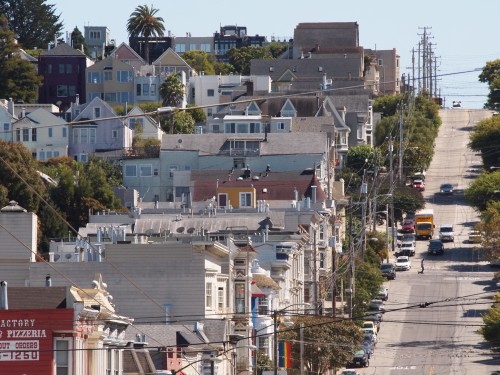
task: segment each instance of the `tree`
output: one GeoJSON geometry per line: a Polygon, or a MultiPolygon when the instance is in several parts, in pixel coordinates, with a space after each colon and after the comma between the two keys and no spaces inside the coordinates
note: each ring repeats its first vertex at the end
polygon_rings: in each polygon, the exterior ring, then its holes
{"type": "Polygon", "coordinates": [[[71,34],[71,45],[76,49],[80,50],[86,54],[87,56],[88,54],[88,48],[86,44],[84,36],[78,28],[79,27],[75,27],[71,34]]]}
{"type": "Polygon", "coordinates": [[[496,200],[488,203],[485,211],[482,212],[481,217],[481,221],[477,227],[477,228],[482,234],[482,246],[483,254],[487,260],[494,260],[500,257],[500,200],[496,200]]]}
{"type": "Polygon", "coordinates": [[[295,317],[291,328],[287,327],[284,333],[279,333],[279,340],[283,340],[292,341],[292,358],[297,359],[301,357],[300,348],[300,341],[304,340],[304,351],[303,356],[306,373],[317,374],[324,374],[333,369],[338,369],[346,365],[351,359],[354,352],[360,344],[362,340],[362,333],[358,326],[351,320],[344,320],[332,321],[332,318],[305,315],[295,317]]]}
{"type": "Polygon", "coordinates": [[[47,0],[11,0],[0,2],[0,13],[7,17],[10,29],[15,33],[17,41],[23,48],[31,49],[38,48],[46,48],[48,43],[61,36],[62,32],[63,24],[60,20],[60,15],[56,15],[55,10],[55,5],[51,4],[47,4],[47,0]]]}
{"type": "Polygon", "coordinates": [[[365,170],[372,170],[373,172],[375,166],[379,167],[381,164],[381,158],[379,150],[368,145],[360,145],[358,146],[350,147],[347,154],[346,167],[349,168],[357,173],[362,176],[365,170]]]}
{"type": "Polygon", "coordinates": [[[251,46],[250,47],[232,48],[228,53],[229,62],[233,65],[237,72],[243,75],[250,75],[250,61],[253,59],[272,59],[273,57],[269,49],[265,47],[251,46]]]}
{"type": "Polygon", "coordinates": [[[479,76],[479,81],[484,83],[488,83],[489,89],[488,100],[485,104],[485,108],[492,109],[498,109],[498,103],[500,103],[500,59],[488,62],[484,68],[479,76]]]}
{"type": "Polygon", "coordinates": [[[35,66],[20,57],[18,53],[19,49],[15,42],[14,33],[8,29],[6,17],[0,17],[0,97],[20,99],[28,103],[35,101],[38,93],[38,89],[42,83],[42,78],[37,73],[35,66]]]}
{"type": "Polygon", "coordinates": [[[492,346],[492,347],[497,349],[500,348],[500,342],[498,338],[500,337],[500,297],[498,293],[494,297],[494,302],[493,307],[489,309],[486,313],[482,315],[484,326],[480,328],[480,331],[483,336],[492,346]]]}
{"type": "Polygon", "coordinates": [[[483,162],[484,167],[488,169],[493,166],[500,166],[500,153],[498,150],[498,146],[500,143],[500,116],[494,116],[487,119],[480,121],[474,128],[470,135],[470,141],[469,146],[472,150],[480,152],[483,162]]]}
{"type": "Polygon", "coordinates": [[[271,359],[265,354],[257,350],[256,355],[256,373],[257,375],[261,375],[265,371],[271,371],[273,368],[273,363],[271,359]]]}
{"type": "Polygon", "coordinates": [[[465,197],[470,204],[478,210],[482,211],[486,210],[488,203],[500,199],[500,171],[493,171],[495,172],[481,174],[477,179],[473,181],[465,191],[465,197]]]}
{"type": "Polygon", "coordinates": [[[200,123],[206,121],[207,118],[205,112],[200,108],[192,108],[193,106],[192,104],[188,104],[187,107],[189,109],[187,113],[189,113],[193,119],[195,123],[200,123]]]}
{"type": "Polygon", "coordinates": [[[194,69],[200,74],[203,72],[207,75],[215,75],[215,70],[214,63],[215,65],[215,60],[214,56],[203,51],[197,50],[189,51],[182,54],[182,58],[194,69]]]}
{"type": "Polygon", "coordinates": [[[159,93],[162,99],[162,105],[165,106],[175,107],[179,106],[184,98],[185,91],[185,87],[178,77],[175,73],[170,73],[166,78],[164,82],[160,85],[159,89],[159,93]]]}
{"type": "Polygon", "coordinates": [[[33,159],[28,149],[23,145],[19,143],[10,143],[0,140],[0,185],[7,189],[8,193],[8,199],[17,201],[19,205],[31,212],[37,212],[40,205],[40,196],[43,196],[46,189],[37,171],[37,163],[33,159]]]}
{"type": "Polygon", "coordinates": [[[156,15],[159,10],[147,5],[139,5],[131,14],[127,22],[127,30],[130,37],[139,37],[141,36],[145,38],[145,58],[148,64],[150,63],[149,48],[149,38],[155,36],[163,36],[165,29],[163,17],[157,17],[156,15]]]}

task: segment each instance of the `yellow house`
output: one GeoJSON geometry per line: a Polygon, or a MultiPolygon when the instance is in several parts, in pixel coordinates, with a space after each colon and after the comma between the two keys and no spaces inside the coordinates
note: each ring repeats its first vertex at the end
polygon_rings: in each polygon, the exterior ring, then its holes
{"type": "Polygon", "coordinates": [[[242,186],[240,187],[221,187],[216,189],[218,207],[222,207],[245,208],[256,208],[256,198],[257,192],[254,187],[246,186],[242,186]]]}

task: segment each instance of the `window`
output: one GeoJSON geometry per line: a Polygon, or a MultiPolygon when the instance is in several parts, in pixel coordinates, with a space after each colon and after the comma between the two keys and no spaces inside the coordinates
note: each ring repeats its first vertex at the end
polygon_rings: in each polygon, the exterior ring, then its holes
{"type": "Polygon", "coordinates": [[[52,74],[52,64],[48,64],[47,67],[47,72],[48,74],[52,74]]]}
{"type": "Polygon", "coordinates": [[[89,128],[89,144],[95,144],[96,142],[96,130],[95,128],[91,128],[90,130],[89,128]]]}
{"type": "Polygon", "coordinates": [[[235,283],[235,305],[236,313],[245,313],[245,284],[243,283],[235,283]]]}
{"type": "Polygon", "coordinates": [[[131,92],[120,92],[118,93],[119,97],[119,102],[122,103],[129,103],[132,101],[131,96],[131,92]]]}
{"type": "Polygon", "coordinates": [[[224,298],[225,292],[224,294],[224,289],[223,287],[219,287],[218,290],[218,309],[219,311],[223,311],[224,307],[224,298]]]}
{"type": "Polygon", "coordinates": [[[76,86],[74,85],[68,85],[68,95],[71,96],[75,96],[76,94],[76,86]]]}
{"type": "Polygon", "coordinates": [[[44,161],[45,159],[45,152],[43,151],[39,151],[38,158],[38,160],[44,161]]]}
{"type": "Polygon", "coordinates": [[[207,281],[206,285],[205,296],[205,307],[211,309],[212,307],[212,283],[208,283],[207,281]]]}
{"type": "Polygon", "coordinates": [[[253,207],[252,200],[252,193],[240,193],[239,195],[240,205],[239,203],[240,208],[245,207],[253,207]]]}
{"type": "Polygon", "coordinates": [[[143,85],[140,84],[136,84],[136,96],[141,96],[142,90],[141,86],[143,85]]]}
{"type": "Polygon", "coordinates": [[[104,74],[104,81],[111,81],[113,79],[112,74],[112,72],[110,71],[105,71],[104,74]]]}
{"type": "Polygon", "coordinates": [[[200,48],[203,51],[209,53],[211,52],[211,44],[209,43],[201,43],[200,48]]]}
{"type": "Polygon", "coordinates": [[[116,102],[116,96],[117,98],[116,92],[111,92],[113,93],[105,93],[104,98],[105,101],[108,102],[116,102]]]}
{"type": "Polygon", "coordinates": [[[383,64],[383,60],[382,59],[378,59],[378,62],[377,62],[379,66],[382,66],[383,64]]]}
{"type": "Polygon", "coordinates": [[[70,354],[71,354],[69,341],[67,340],[56,339],[55,346],[56,350],[54,356],[55,354],[56,375],[67,375],[71,374],[70,359],[70,354]]]}
{"type": "Polygon", "coordinates": [[[132,72],[128,71],[117,71],[117,81],[122,83],[126,83],[132,81],[133,77],[132,72]]]}
{"type": "Polygon", "coordinates": [[[279,130],[284,130],[285,128],[285,123],[281,122],[277,122],[279,123],[276,123],[276,129],[279,130]]]}
{"type": "Polygon", "coordinates": [[[68,95],[68,86],[66,85],[57,85],[57,97],[67,97],[68,95]]]}
{"type": "Polygon", "coordinates": [[[21,141],[21,135],[20,137],[21,132],[20,129],[16,129],[16,141],[19,142],[21,141]]]}
{"type": "Polygon", "coordinates": [[[258,338],[258,350],[267,353],[269,348],[269,337],[265,336],[261,336],[259,337],[258,338]]]}
{"type": "Polygon", "coordinates": [[[48,136],[49,138],[53,137],[53,129],[54,128],[50,127],[48,129],[48,136]]]}
{"type": "Polygon", "coordinates": [[[152,166],[150,165],[140,165],[140,176],[143,177],[151,177],[152,175],[152,166]]]}
{"type": "Polygon", "coordinates": [[[68,128],[64,127],[62,129],[62,136],[63,138],[67,138],[67,129],[68,128]]]}
{"type": "Polygon", "coordinates": [[[100,39],[101,37],[101,32],[99,31],[90,31],[89,35],[90,37],[90,39],[100,39]]]}
{"type": "Polygon", "coordinates": [[[29,140],[29,129],[25,128],[21,129],[23,130],[23,142],[28,142],[29,140]]]}
{"type": "Polygon", "coordinates": [[[87,128],[84,128],[80,129],[80,143],[83,144],[87,144],[88,142],[88,130],[87,128]]]}
{"type": "Polygon", "coordinates": [[[58,66],[59,74],[64,74],[65,72],[65,64],[59,64],[58,66]]]}
{"type": "Polygon", "coordinates": [[[325,267],[325,253],[322,251],[320,251],[319,254],[319,267],[320,269],[324,269],[325,267]]]}
{"type": "Polygon", "coordinates": [[[268,315],[269,313],[269,303],[267,297],[263,296],[258,298],[259,305],[258,310],[259,308],[259,315],[268,315]]]}
{"type": "Polygon", "coordinates": [[[182,53],[186,51],[186,45],[182,43],[180,43],[175,45],[175,51],[178,53],[182,53]]]}
{"type": "Polygon", "coordinates": [[[8,123],[4,123],[3,128],[4,131],[9,131],[10,129],[10,124],[8,123]]]}
{"type": "Polygon", "coordinates": [[[32,142],[36,142],[37,140],[37,130],[36,128],[32,128],[31,131],[31,138],[32,142]]]}
{"type": "Polygon", "coordinates": [[[87,77],[87,79],[88,83],[93,84],[91,83],[95,84],[102,83],[102,72],[88,72],[87,77]]]}
{"type": "Polygon", "coordinates": [[[95,107],[94,110],[94,118],[100,118],[101,116],[101,108],[99,107],[95,107]]]}
{"type": "Polygon", "coordinates": [[[214,95],[214,89],[207,89],[207,96],[209,97],[213,97],[214,95]]]}
{"type": "Polygon", "coordinates": [[[88,160],[88,155],[86,154],[80,154],[80,162],[86,163],[88,160]]]}
{"type": "Polygon", "coordinates": [[[208,117],[212,117],[213,115],[213,110],[212,108],[208,108],[207,111],[207,115],[208,117]]]}
{"type": "Polygon", "coordinates": [[[112,137],[113,139],[117,139],[118,137],[118,130],[112,130],[112,137]]]}
{"type": "Polygon", "coordinates": [[[66,74],[72,74],[72,65],[70,64],[66,64],[66,74]]]}
{"type": "Polygon", "coordinates": [[[190,44],[189,45],[189,49],[190,51],[197,50],[197,48],[196,44],[192,43],[190,44]]]}
{"type": "Polygon", "coordinates": [[[136,177],[137,175],[137,166],[135,165],[125,165],[125,177],[136,177]]]}

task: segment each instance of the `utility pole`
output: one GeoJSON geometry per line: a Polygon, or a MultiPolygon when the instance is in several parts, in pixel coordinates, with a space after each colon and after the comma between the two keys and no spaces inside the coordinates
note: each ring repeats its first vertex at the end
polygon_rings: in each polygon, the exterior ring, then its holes
{"type": "Polygon", "coordinates": [[[313,300],[315,312],[316,315],[318,312],[318,275],[317,252],[317,233],[316,224],[314,224],[313,231],[313,286],[313,300]]]}
{"type": "Polygon", "coordinates": [[[274,371],[274,375],[278,375],[278,348],[277,321],[278,313],[275,309],[273,312],[273,326],[274,330],[273,331],[274,335],[273,340],[273,360],[274,368],[273,366],[274,371]]]}
{"type": "MultiPolygon", "coordinates": [[[[390,175],[390,187],[391,191],[392,191],[394,184],[393,162],[393,151],[392,136],[389,136],[389,153],[390,175]]],[[[391,201],[391,225],[392,231],[391,235],[392,239],[392,249],[393,253],[395,251],[394,230],[396,227],[394,221],[394,201],[392,196],[391,201]]]]}
{"type": "Polygon", "coordinates": [[[398,177],[398,181],[401,185],[402,183],[403,160],[403,134],[404,136],[403,127],[403,108],[404,106],[402,102],[400,104],[400,109],[399,130],[399,160],[398,177]]]}
{"type": "Polygon", "coordinates": [[[365,180],[365,177],[366,171],[365,169],[363,176],[363,181],[361,185],[361,190],[360,192],[362,197],[364,197],[363,201],[361,202],[362,206],[362,215],[361,220],[362,218],[361,239],[361,259],[364,260],[364,255],[366,247],[366,208],[368,196],[368,191],[367,184],[365,180]]]}
{"type": "Polygon", "coordinates": [[[350,208],[349,217],[349,233],[348,231],[349,239],[349,251],[350,265],[349,298],[349,302],[348,309],[349,317],[352,318],[353,310],[353,296],[355,292],[355,264],[354,251],[352,229],[353,231],[353,218],[352,209],[353,211],[352,196],[349,199],[349,210],[350,208]]]}
{"type": "Polygon", "coordinates": [[[336,218],[333,214],[330,218],[330,221],[332,225],[332,241],[331,245],[332,253],[332,317],[336,318],[336,300],[337,296],[336,283],[336,273],[337,269],[336,256],[336,241],[335,230],[336,218]]]}

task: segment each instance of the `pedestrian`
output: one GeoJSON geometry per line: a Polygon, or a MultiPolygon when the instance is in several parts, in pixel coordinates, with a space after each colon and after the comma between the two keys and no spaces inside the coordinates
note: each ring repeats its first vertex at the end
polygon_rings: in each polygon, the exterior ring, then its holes
{"type": "Polygon", "coordinates": [[[421,271],[418,272],[419,274],[423,274],[424,272],[424,260],[422,257],[421,264],[421,271]]]}

